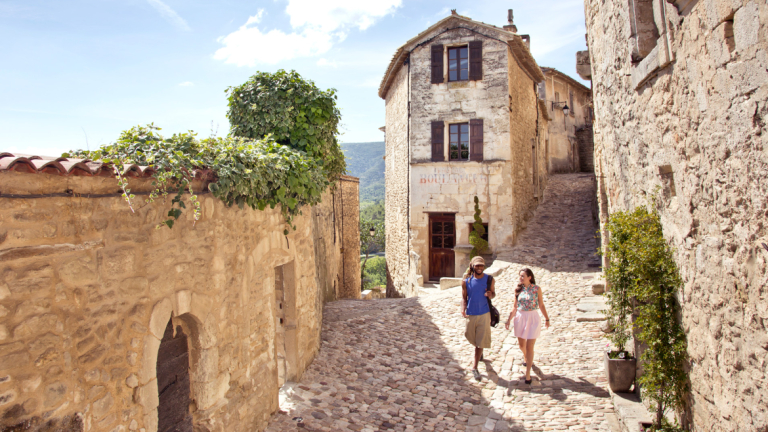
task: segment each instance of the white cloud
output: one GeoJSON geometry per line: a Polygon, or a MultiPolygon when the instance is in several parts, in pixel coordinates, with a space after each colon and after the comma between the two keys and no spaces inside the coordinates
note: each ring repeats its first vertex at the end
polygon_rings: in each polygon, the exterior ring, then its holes
{"type": "Polygon", "coordinates": [[[184,31],[191,31],[191,29],[185,20],[178,15],[175,11],[161,0],[147,0],[147,2],[161,14],[163,18],[173,25],[178,29],[184,31]]]}
{"type": "Polygon", "coordinates": [[[194,86],[194,83],[190,81],[186,81],[179,84],[178,85],[182,87],[189,87],[194,86]]]}
{"type": "Polygon", "coordinates": [[[321,2],[314,0],[289,0],[286,11],[290,18],[292,32],[288,33],[275,29],[267,31],[258,27],[264,14],[264,9],[259,10],[256,15],[249,17],[245,24],[235,31],[218,39],[223,46],[214,53],[214,58],[240,66],[254,66],[258,64],[276,64],[282,61],[300,57],[316,56],[328,52],[334,44],[343,41],[352,30],[365,30],[374,24],[376,20],[391,13],[401,5],[402,0],[381,0],[374,2],[360,2],[356,0],[329,0],[321,2]]]}
{"type": "Polygon", "coordinates": [[[335,68],[339,66],[338,65],[337,62],[333,61],[329,61],[325,58],[321,58],[317,61],[317,65],[323,67],[331,67],[335,68]]]}

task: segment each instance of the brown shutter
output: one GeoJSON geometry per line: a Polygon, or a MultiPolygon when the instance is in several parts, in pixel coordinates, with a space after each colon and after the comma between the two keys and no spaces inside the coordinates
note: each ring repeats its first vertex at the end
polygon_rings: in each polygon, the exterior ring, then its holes
{"type": "Polygon", "coordinates": [[[475,119],[469,121],[470,129],[470,161],[483,161],[483,119],[475,119]]]}
{"type": "Polygon", "coordinates": [[[444,83],[443,60],[443,44],[435,44],[431,46],[431,83],[433,84],[444,83]]]}
{"type": "Polygon", "coordinates": [[[482,41],[469,41],[469,80],[482,80],[483,75],[482,70],[482,41]]]}
{"type": "Polygon", "coordinates": [[[433,121],[431,124],[431,139],[432,161],[444,161],[444,123],[441,121],[433,121]]]}

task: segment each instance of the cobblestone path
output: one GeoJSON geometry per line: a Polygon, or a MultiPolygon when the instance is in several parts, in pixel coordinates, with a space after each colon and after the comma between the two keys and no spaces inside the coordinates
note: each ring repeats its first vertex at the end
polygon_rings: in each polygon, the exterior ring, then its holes
{"type": "Polygon", "coordinates": [[[572,174],[552,176],[543,202],[515,248],[498,257],[514,264],[497,277],[497,297],[494,303],[502,314],[502,323],[492,330],[493,344],[479,368],[483,376],[482,382],[475,381],[470,374],[472,349],[463,336],[465,322],[459,313],[460,287],[420,298],[333,302],[325,306],[321,350],[311,366],[281,406],[281,412],[273,416],[267,431],[311,430],[316,431],[546,431],[550,430],[609,431],[613,410],[603,370],[602,353],[607,343],[597,323],[576,323],[576,306],[580,298],[591,294],[591,280],[596,270],[594,231],[590,204],[593,193],[593,180],[585,175],[572,174]],[[543,291],[553,325],[537,340],[531,386],[523,383],[522,357],[513,334],[503,328],[503,321],[511,310],[518,270],[525,266],[530,267],[543,291]]]}

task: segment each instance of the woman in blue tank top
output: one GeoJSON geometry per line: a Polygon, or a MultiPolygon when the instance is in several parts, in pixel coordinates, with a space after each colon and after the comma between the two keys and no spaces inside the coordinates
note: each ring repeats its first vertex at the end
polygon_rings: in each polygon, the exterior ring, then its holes
{"type": "Polygon", "coordinates": [[[471,260],[470,268],[464,276],[462,283],[462,305],[461,312],[463,317],[467,319],[465,337],[475,347],[474,354],[473,377],[480,382],[481,376],[478,370],[478,364],[482,357],[484,348],[491,348],[491,336],[490,325],[491,321],[490,310],[487,298],[495,298],[495,282],[492,278],[489,285],[489,276],[484,274],[485,263],[483,257],[477,256],[471,260]]]}

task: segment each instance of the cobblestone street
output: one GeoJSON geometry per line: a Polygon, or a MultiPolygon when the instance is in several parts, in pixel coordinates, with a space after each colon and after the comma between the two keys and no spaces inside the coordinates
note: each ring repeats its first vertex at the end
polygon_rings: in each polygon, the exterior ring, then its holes
{"type": "Polygon", "coordinates": [[[497,277],[497,296],[494,303],[502,315],[502,322],[492,330],[493,344],[479,368],[483,376],[482,382],[475,381],[470,373],[472,348],[463,336],[465,322],[459,311],[461,296],[460,287],[417,298],[367,301],[336,301],[325,306],[321,350],[299,383],[293,385],[267,430],[362,431],[394,430],[399,431],[546,431],[550,430],[609,431],[613,410],[603,370],[603,354],[607,341],[596,322],[576,322],[576,306],[580,299],[592,295],[591,285],[599,260],[594,254],[596,247],[592,217],[593,179],[587,174],[552,175],[544,200],[514,249],[501,252],[497,259],[513,264],[497,277]],[[531,267],[542,290],[552,323],[536,343],[532,386],[523,382],[522,356],[513,333],[504,329],[503,324],[512,308],[518,271],[524,267],[531,267]]]}

